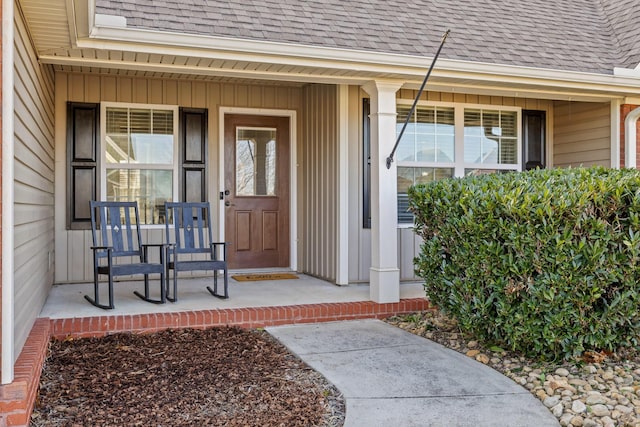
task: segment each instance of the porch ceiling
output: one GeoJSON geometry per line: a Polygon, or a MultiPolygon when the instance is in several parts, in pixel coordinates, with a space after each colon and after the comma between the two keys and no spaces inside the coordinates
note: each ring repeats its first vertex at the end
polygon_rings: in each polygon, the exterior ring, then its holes
{"type": "Polygon", "coordinates": [[[39,55],[47,54],[47,53],[64,49],[69,49],[73,47],[73,42],[72,31],[75,32],[75,20],[73,16],[73,8],[68,7],[71,0],[18,0],[18,8],[17,13],[22,13],[27,23],[28,29],[36,50],[39,55]]]}
{"type": "Polygon", "coordinates": [[[374,78],[382,78],[397,79],[406,77],[399,73],[382,73],[316,66],[293,65],[281,62],[277,63],[230,59],[225,55],[216,56],[202,51],[202,56],[188,55],[179,55],[121,50],[101,50],[89,48],[76,48],[74,49],[60,49],[40,57],[41,62],[55,65],[56,70],[71,72],[80,72],[118,74],[141,76],[154,76],[167,78],[186,77],[204,80],[234,79],[269,80],[285,82],[362,84],[374,78]]]}
{"type": "MultiPolygon", "coordinates": [[[[244,41],[168,33],[163,34],[120,27],[117,23],[94,25],[93,0],[18,0],[19,12],[24,15],[33,44],[41,63],[52,65],[56,71],[168,78],[184,78],[202,80],[254,82],[293,85],[316,83],[361,85],[374,79],[385,79],[401,81],[405,88],[418,88],[432,58],[426,58],[304,46],[255,42],[248,44],[244,41]]],[[[636,79],[626,79],[587,73],[571,73],[512,66],[498,67],[494,65],[441,59],[429,82],[429,89],[445,92],[568,100],[601,101],[628,96],[640,96],[640,87],[636,79]]]]}

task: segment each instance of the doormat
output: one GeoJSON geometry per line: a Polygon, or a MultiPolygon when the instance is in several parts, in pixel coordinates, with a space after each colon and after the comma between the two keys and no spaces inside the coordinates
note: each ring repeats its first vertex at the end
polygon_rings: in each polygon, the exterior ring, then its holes
{"type": "Polygon", "coordinates": [[[297,275],[289,273],[269,273],[265,274],[256,274],[234,275],[230,276],[237,281],[254,281],[273,280],[296,279],[300,278],[297,275]]]}

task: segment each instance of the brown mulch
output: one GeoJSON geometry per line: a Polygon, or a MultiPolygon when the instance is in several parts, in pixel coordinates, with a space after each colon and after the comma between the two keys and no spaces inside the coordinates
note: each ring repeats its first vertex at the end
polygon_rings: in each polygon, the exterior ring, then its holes
{"type": "Polygon", "coordinates": [[[172,330],[149,334],[117,334],[104,337],[61,341],[52,341],[42,374],[39,393],[30,426],[86,426],[140,425],[169,426],[194,425],[255,426],[340,426],[344,423],[344,400],[340,393],[318,373],[310,368],[264,331],[225,327],[204,330],[172,330]]]}

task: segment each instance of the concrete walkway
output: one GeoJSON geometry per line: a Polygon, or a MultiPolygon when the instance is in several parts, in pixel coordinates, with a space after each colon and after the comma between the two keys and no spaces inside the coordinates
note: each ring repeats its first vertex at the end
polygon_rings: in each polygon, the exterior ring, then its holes
{"type": "Polygon", "coordinates": [[[313,368],[320,372],[344,394],[347,408],[345,427],[360,426],[372,427],[401,426],[475,426],[507,427],[529,426],[533,427],[558,426],[558,421],[541,402],[526,390],[498,372],[472,359],[433,342],[377,320],[355,321],[292,325],[266,328],[269,332],[313,368]]]}

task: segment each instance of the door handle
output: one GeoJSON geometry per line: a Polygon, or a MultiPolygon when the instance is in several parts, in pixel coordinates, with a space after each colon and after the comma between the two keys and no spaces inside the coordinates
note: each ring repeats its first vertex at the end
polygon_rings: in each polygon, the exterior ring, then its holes
{"type": "Polygon", "coordinates": [[[235,204],[234,204],[229,201],[225,201],[225,206],[229,207],[230,206],[235,206],[235,204]]]}

